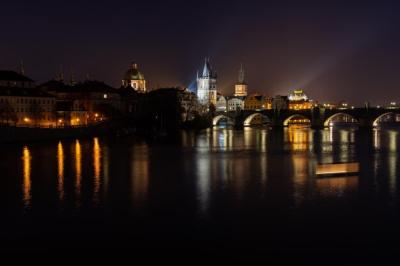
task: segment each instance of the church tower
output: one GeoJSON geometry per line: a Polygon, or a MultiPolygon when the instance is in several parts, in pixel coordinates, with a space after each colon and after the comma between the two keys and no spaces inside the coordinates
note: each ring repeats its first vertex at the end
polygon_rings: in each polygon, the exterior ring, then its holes
{"type": "Polygon", "coordinates": [[[217,76],[215,72],[213,72],[208,58],[207,60],[206,58],[202,74],[200,77],[198,72],[197,77],[197,96],[200,103],[206,105],[211,104],[216,105],[217,99],[217,76]]]}
{"type": "Polygon", "coordinates": [[[239,75],[238,82],[235,86],[235,91],[234,96],[239,97],[247,97],[248,94],[247,89],[248,91],[248,86],[245,82],[245,73],[243,65],[241,63],[241,67],[239,71],[239,75]]]}
{"type": "Polygon", "coordinates": [[[130,87],[134,90],[140,93],[147,93],[146,82],[144,75],[139,71],[138,66],[134,61],[126,72],[122,81],[122,86],[125,88],[130,87]]]}

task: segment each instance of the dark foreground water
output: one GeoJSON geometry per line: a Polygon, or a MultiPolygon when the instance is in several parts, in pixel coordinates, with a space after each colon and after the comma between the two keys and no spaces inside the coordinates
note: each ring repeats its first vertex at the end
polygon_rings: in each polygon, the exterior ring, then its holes
{"type": "Polygon", "coordinates": [[[323,265],[332,263],[357,262],[395,258],[400,249],[400,192],[398,184],[400,175],[399,159],[400,139],[399,130],[379,130],[331,129],[317,131],[301,128],[291,128],[283,130],[249,129],[242,131],[215,129],[197,133],[183,133],[168,141],[142,140],[135,138],[113,140],[97,138],[56,142],[17,144],[2,146],[0,152],[0,226],[1,250],[10,253],[49,253],[70,258],[78,254],[93,258],[112,257],[129,257],[132,262],[162,260],[184,260],[190,265],[197,262],[211,263],[217,261],[258,260],[297,264],[305,262],[323,265]],[[316,178],[315,171],[317,163],[359,162],[362,171],[357,175],[332,178],[316,178]]]}

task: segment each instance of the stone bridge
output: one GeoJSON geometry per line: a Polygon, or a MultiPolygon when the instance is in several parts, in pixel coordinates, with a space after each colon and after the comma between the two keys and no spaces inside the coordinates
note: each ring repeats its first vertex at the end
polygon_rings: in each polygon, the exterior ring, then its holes
{"type": "Polygon", "coordinates": [[[322,128],[330,126],[331,122],[335,121],[339,118],[343,123],[350,122],[361,127],[375,127],[382,123],[382,121],[389,123],[399,122],[395,117],[400,114],[400,109],[372,108],[337,109],[314,108],[310,110],[268,110],[252,111],[226,112],[216,113],[213,119],[213,126],[218,125],[221,120],[226,120],[230,124],[236,126],[248,126],[252,125],[252,121],[256,119],[264,124],[268,124],[274,127],[282,127],[287,126],[295,119],[299,121],[306,121],[310,124],[312,128],[322,128]]]}

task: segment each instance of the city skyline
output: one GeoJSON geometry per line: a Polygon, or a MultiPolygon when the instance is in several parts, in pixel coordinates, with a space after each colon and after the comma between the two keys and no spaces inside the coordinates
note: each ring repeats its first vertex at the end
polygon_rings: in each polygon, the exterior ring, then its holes
{"type": "Polygon", "coordinates": [[[27,74],[39,82],[44,82],[55,76],[62,64],[66,73],[75,72],[77,79],[83,80],[88,72],[92,77],[115,86],[120,85],[120,76],[132,60],[139,62],[149,81],[149,87],[189,86],[195,82],[197,69],[201,67],[204,57],[210,57],[218,76],[218,88],[224,94],[230,94],[237,79],[237,70],[242,62],[245,67],[250,92],[258,92],[268,95],[286,94],[295,88],[302,88],[313,98],[322,101],[348,101],[360,106],[367,100],[375,104],[383,104],[400,98],[398,90],[400,64],[397,48],[400,42],[397,32],[399,21],[395,16],[400,6],[392,1],[383,2],[378,6],[372,2],[364,2],[362,6],[355,2],[317,3],[313,1],[307,1],[300,4],[293,2],[289,4],[232,1],[228,3],[205,1],[195,7],[181,1],[171,1],[164,3],[154,0],[147,3],[135,1],[120,1],[94,4],[90,1],[77,5],[74,1],[53,3],[45,0],[40,7],[24,0],[5,4],[9,12],[1,18],[4,36],[8,41],[0,45],[3,52],[0,62],[0,69],[18,68],[20,58],[24,60],[27,74]]]}

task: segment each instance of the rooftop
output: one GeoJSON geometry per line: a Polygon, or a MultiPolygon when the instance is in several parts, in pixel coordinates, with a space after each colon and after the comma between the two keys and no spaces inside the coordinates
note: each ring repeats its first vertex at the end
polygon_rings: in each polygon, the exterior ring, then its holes
{"type": "Polygon", "coordinates": [[[103,82],[91,80],[79,83],[73,86],[60,81],[55,80],[51,80],[39,86],[41,88],[45,90],[50,92],[63,93],[78,93],[93,92],[110,93],[114,93],[118,92],[116,89],[108,85],[103,82]]]}
{"type": "Polygon", "coordinates": [[[32,82],[34,81],[25,76],[14,71],[6,70],[0,70],[0,80],[3,81],[17,81],[28,82],[32,82]]]}
{"type": "Polygon", "coordinates": [[[11,87],[13,88],[7,87],[0,87],[0,96],[10,96],[29,97],[55,97],[50,94],[40,89],[36,88],[23,88],[11,87]]]}

